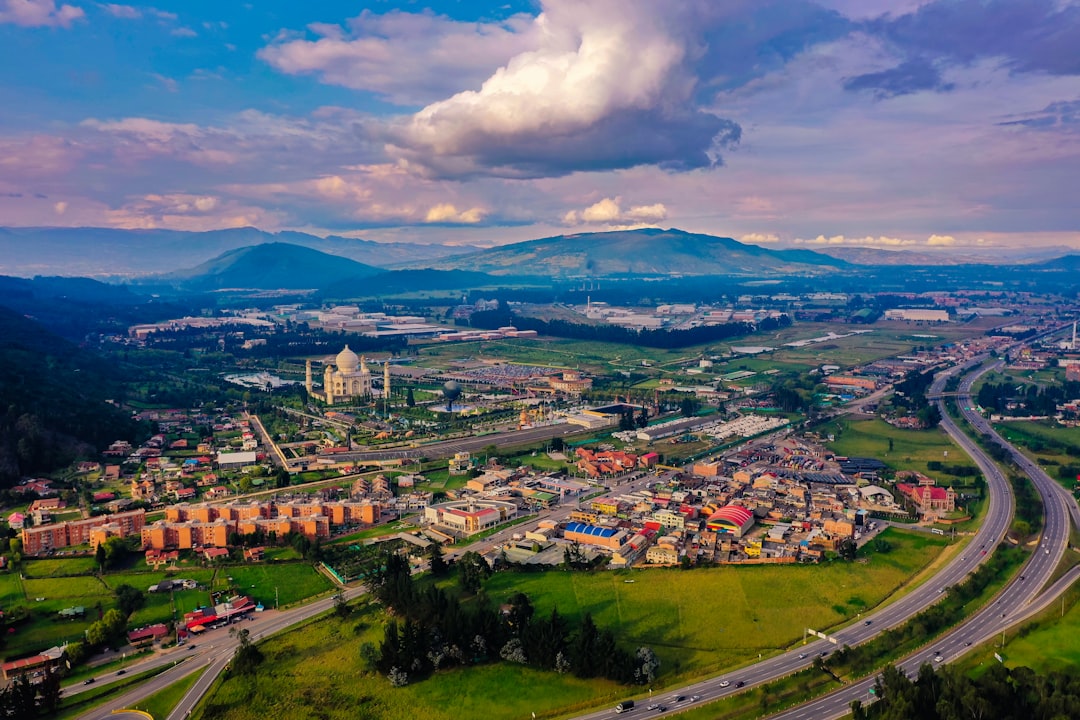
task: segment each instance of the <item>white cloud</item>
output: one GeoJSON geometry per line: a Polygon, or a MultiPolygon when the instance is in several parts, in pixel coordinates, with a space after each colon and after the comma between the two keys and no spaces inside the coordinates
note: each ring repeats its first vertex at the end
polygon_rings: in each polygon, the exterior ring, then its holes
{"type": "Polygon", "coordinates": [[[582,210],[572,210],[564,214],[562,218],[563,224],[571,226],[581,224],[601,224],[625,226],[631,225],[638,226],[655,223],[667,219],[667,207],[661,203],[633,206],[626,210],[622,210],[622,197],[606,197],[587,207],[582,210]]]}
{"type": "Polygon", "coordinates": [[[619,203],[619,199],[604,198],[596,203],[584,209],[581,214],[582,220],[587,223],[598,223],[613,222],[619,219],[622,213],[619,203]]]}
{"type": "Polygon", "coordinates": [[[186,27],[179,27],[171,30],[171,35],[176,37],[191,38],[197,37],[197,32],[190,28],[186,27]]]}
{"type": "Polygon", "coordinates": [[[336,24],[312,23],[307,28],[319,38],[313,40],[285,37],[259,51],[257,56],[282,72],[293,74],[316,74],[326,83],[375,92],[399,104],[416,105],[443,98],[448,94],[477,85],[495,69],[520,52],[535,45],[538,33],[530,15],[517,15],[498,23],[462,22],[429,13],[410,13],[394,11],[383,14],[364,11],[344,28],[336,24]]]}
{"type": "Polygon", "coordinates": [[[798,238],[793,241],[797,244],[838,246],[836,245],[863,246],[883,246],[890,247],[914,245],[916,241],[893,237],[881,236],[876,238],[872,236],[848,238],[842,235],[837,235],[828,237],[820,235],[815,238],[809,239],[798,238]]]}
{"type": "Polygon", "coordinates": [[[428,106],[390,130],[390,152],[435,175],[462,176],[481,174],[514,177],[558,175],[580,170],[656,164],[678,169],[713,165],[718,145],[738,140],[740,130],[736,124],[694,109],[691,99],[694,81],[684,65],[688,43],[676,20],[686,23],[686,13],[669,13],[667,6],[650,0],[599,0],[585,4],[572,0],[544,0],[542,13],[535,19],[537,46],[514,56],[484,81],[479,90],[467,90],[428,106]]]}
{"type": "Polygon", "coordinates": [[[57,7],[55,0],[0,0],[0,24],[8,23],[26,27],[70,27],[73,21],[84,18],[85,14],[81,8],[67,4],[57,7]]]}
{"type": "Polygon", "coordinates": [[[667,209],[665,205],[661,203],[655,203],[650,205],[636,206],[632,206],[626,214],[627,219],[645,222],[658,222],[667,218],[667,209]]]}
{"type": "Polygon", "coordinates": [[[63,215],[67,209],[68,203],[63,201],[59,201],[54,204],[54,210],[57,215],[63,215]]]}
{"type": "Polygon", "coordinates": [[[927,245],[934,246],[950,246],[954,245],[958,242],[955,237],[947,235],[942,235],[932,234],[927,240],[927,245]]]}
{"type": "Polygon", "coordinates": [[[475,207],[460,212],[452,203],[441,203],[430,208],[425,217],[425,222],[432,223],[474,224],[482,221],[485,214],[481,208],[475,207]]]}
{"type": "Polygon", "coordinates": [[[106,3],[101,6],[106,12],[115,17],[126,19],[136,19],[142,17],[142,13],[140,9],[136,7],[128,5],[106,3]]]}
{"type": "Polygon", "coordinates": [[[778,235],[774,233],[760,233],[756,232],[742,235],[739,239],[740,242],[748,244],[770,244],[779,242],[780,239],[778,235]]]}

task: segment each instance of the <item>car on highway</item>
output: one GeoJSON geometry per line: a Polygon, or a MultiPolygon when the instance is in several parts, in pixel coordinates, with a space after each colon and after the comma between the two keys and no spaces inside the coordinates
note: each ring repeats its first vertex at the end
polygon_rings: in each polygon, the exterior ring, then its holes
{"type": "Polygon", "coordinates": [[[725,688],[729,687],[731,683],[727,680],[722,680],[719,685],[721,688],[725,688]]]}
{"type": "Polygon", "coordinates": [[[872,620],[865,620],[864,623],[864,625],[868,626],[872,624],[872,620]]]}
{"type": "Polygon", "coordinates": [[[691,702],[695,702],[701,699],[701,695],[694,695],[690,697],[689,701],[691,702]]]}
{"type": "Polygon", "coordinates": [[[119,676],[126,674],[127,670],[126,669],[122,669],[118,671],[117,671],[116,675],[119,676]]]}
{"type": "Polygon", "coordinates": [[[798,655],[798,659],[804,659],[807,657],[806,653],[801,653],[798,655]]]}
{"type": "Polygon", "coordinates": [[[939,663],[943,662],[943,658],[944,659],[942,655],[936,655],[934,658],[934,662],[939,663]]]}
{"type": "Polygon", "coordinates": [[[672,696],[671,702],[677,703],[686,700],[685,696],[682,695],[672,696]]]}
{"type": "Polygon", "coordinates": [[[646,707],[646,710],[656,710],[660,707],[658,703],[654,703],[649,705],[646,707]]]}
{"type": "Polygon", "coordinates": [[[83,685],[88,685],[92,684],[96,682],[96,678],[91,677],[83,681],[83,685]]]}
{"type": "Polygon", "coordinates": [[[740,680],[741,681],[736,682],[735,685],[736,688],[740,688],[744,686],[745,686],[745,682],[740,680]]]}

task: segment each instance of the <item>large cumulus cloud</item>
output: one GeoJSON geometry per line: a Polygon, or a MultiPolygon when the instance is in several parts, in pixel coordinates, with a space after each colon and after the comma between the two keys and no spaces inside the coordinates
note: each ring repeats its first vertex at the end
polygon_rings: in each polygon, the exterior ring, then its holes
{"type": "Polygon", "coordinates": [[[537,48],[517,54],[485,80],[479,90],[464,91],[427,106],[414,115],[391,126],[387,133],[389,153],[433,176],[454,177],[488,174],[509,177],[534,177],[565,174],[578,170],[603,170],[649,164],[675,169],[707,167],[721,162],[720,150],[738,141],[742,130],[736,122],[703,110],[694,104],[695,77],[691,71],[694,29],[686,12],[672,12],[665,4],[616,0],[581,3],[570,0],[546,0],[537,23],[537,48]]]}

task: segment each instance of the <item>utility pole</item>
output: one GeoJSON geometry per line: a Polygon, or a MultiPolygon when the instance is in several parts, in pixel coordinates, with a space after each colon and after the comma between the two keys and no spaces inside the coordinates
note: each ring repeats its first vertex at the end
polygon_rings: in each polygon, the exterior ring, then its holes
{"type": "Polygon", "coordinates": [[[279,587],[275,586],[275,609],[279,609],[279,599],[278,588],[279,587]]]}

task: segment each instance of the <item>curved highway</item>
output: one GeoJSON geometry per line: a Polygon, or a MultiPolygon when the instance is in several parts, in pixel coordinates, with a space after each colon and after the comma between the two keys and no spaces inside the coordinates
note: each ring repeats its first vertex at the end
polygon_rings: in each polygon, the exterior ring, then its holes
{"type": "MultiPolygon", "coordinates": [[[[832,633],[835,643],[819,639],[747,667],[656,696],[655,702],[665,704],[669,711],[695,706],[789,675],[812,664],[814,657],[828,654],[838,647],[861,644],[886,629],[899,625],[938,600],[945,587],[960,582],[987,558],[987,553],[1003,539],[1013,517],[1013,502],[1007,480],[996,465],[953,422],[942,408],[942,427],[972,457],[986,477],[989,501],[985,520],[965,552],[942,568],[931,580],[875,612],[863,615],[860,621],[832,633]]],[[[963,653],[967,647],[985,641],[1027,614],[1027,606],[1038,596],[1063,555],[1069,535],[1068,511],[1080,518],[1080,512],[1069,495],[1019,451],[1003,442],[983,418],[969,409],[965,395],[976,378],[990,368],[966,376],[961,384],[960,410],[974,427],[1011,449],[1015,463],[1031,476],[1046,506],[1046,521],[1038,550],[1028,562],[1022,579],[1010,583],[1001,593],[997,601],[927,648],[910,656],[898,665],[912,675],[922,663],[948,660],[963,653]]],[[[237,642],[220,631],[218,639],[189,652],[188,659],[104,707],[87,713],[81,717],[105,720],[113,708],[132,707],[146,697],[182,677],[204,667],[210,668],[169,717],[182,718],[188,713],[235,652],[237,642]]],[[[872,676],[777,716],[786,720],[806,720],[839,717],[847,713],[852,699],[865,699],[876,678],[872,676]]],[[[332,608],[331,597],[297,609],[242,623],[258,640],[332,608]]],[[[174,662],[180,650],[128,668],[131,673],[174,662]]],[[[947,378],[971,367],[971,363],[939,374],[930,392],[940,392],[947,378]]],[[[579,717],[591,720],[617,717],[613,707],[579,717]]],[[[641,701],[629,716],[647,714],[647,701],[641,701]]],[[[83,687],[65,687],[66,696],[76,695],[83,687]]],[[[350,598],[362,593],[361,588],[346,591],[350,598]]]]}
{"type": "MultiPolygon", "coordinates": [[[[989,422],[971,408],[970,391],[975,379],[1000,365],[994,364],[967,374],[959,385],[958,405],[963,416],[977,431],[999,443],[1009,451],[1014,463],[1031,478],[1044,503],[1044,527],[1036,550],[1026,563],[1021,574],[1001,591],[996,600],[930,646],[905,658],[897,667],[913,678],[922,664],[946,662],[962,655],[971,647],[991,639],[1004,630],[1043,609],[1049,599],[1064,591],[1080,574],[1077,567],[1049,588],[1044,588],[1059,564],[1067,546],[1070,532],[1069,516],[1077,517],[1077,504],[1063,489],[1016,448],[1008,444],[994,431],[989,422]]],[[[830,719],[848,715],[851,701],[858,699],[864,702],[874,699],[870,691],[878,679],[874,675],[772,717],[784,720],[830,719]]],[[[983,470],[989,459],[966,435],[961,435],[938,400],[945,429],[976,461],[983,470]]],[[[993,486],[987,474],[992,514],[998,492],[1010,492],[995,465],[993,486]]],[[[951,373],[939,375],[930,391],[938,393],[951,373]]],[[[971,363],[956,370],[967,370],[971,363]]]]}

